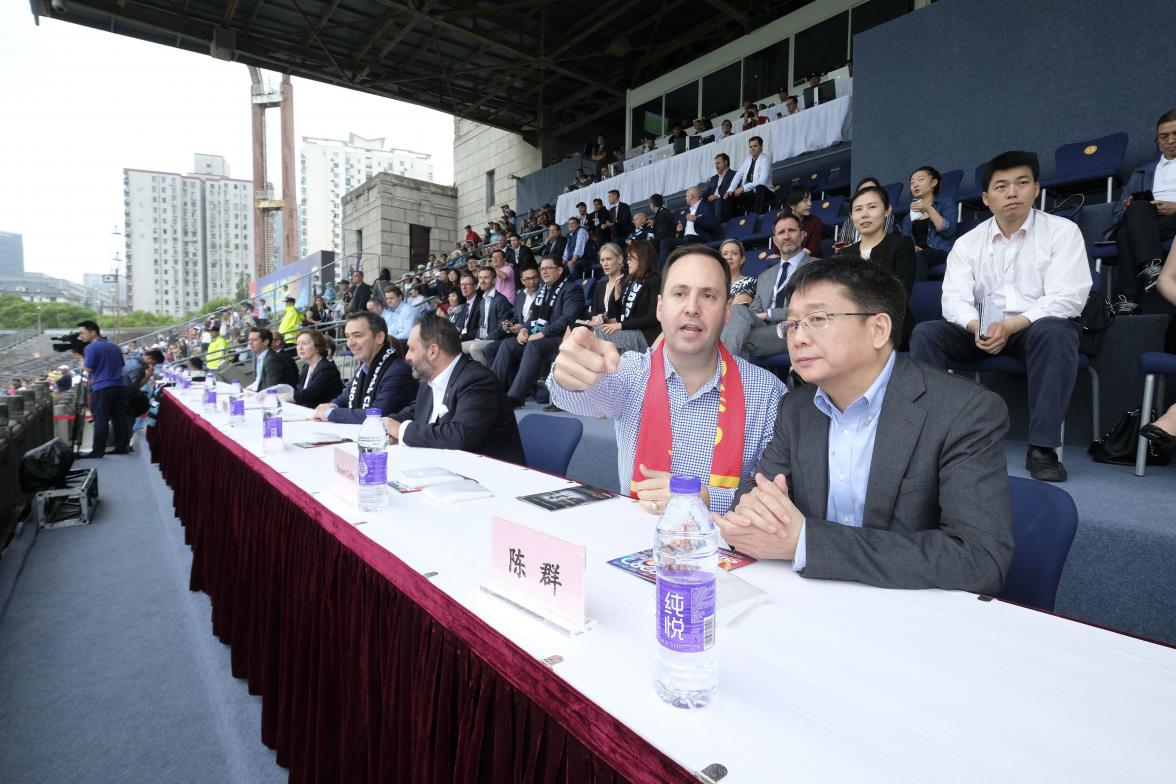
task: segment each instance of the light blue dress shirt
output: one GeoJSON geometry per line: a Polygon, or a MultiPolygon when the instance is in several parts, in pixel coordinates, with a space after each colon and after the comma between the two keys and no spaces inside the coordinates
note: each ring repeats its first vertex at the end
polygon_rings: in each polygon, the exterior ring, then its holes
{"type": "MultiPolygon", "coordinates": [[[[861,527],[863,523],[864,508],[879,416],[897,355],[892,351],[889,359],[879,375],[865,393],[840,412],[822,389],[818,388],[813,401],[815,406],[830,419],[828,442],[828,489],[826,519],[848,526],[861,527]]],[[[802,527],[793,564],[794,571],[803,571],[806,564],[806,530],[802,527]]]]}
{"type": "Polygon", "coordinates": [[[386,309],[383,315],[389,334],[402,340],[407,340],[413,327],[420,316],[420,310],[403,300],[395,310],[386,309]]]}

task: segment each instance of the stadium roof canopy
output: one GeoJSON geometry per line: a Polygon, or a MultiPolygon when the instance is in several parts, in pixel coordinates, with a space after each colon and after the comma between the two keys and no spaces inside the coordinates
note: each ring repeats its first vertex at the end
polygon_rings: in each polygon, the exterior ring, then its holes
{"type": "Polygon", "coordinates": [[[562,136],[625,107],[625,92],[804,5],[808,0],[603,0],[590,4],[531,0],[503,0],[477,3],[423,0],[30,0],[34,14],[405,101],[525,135],[532,144],[545,132],[562,136]]]}

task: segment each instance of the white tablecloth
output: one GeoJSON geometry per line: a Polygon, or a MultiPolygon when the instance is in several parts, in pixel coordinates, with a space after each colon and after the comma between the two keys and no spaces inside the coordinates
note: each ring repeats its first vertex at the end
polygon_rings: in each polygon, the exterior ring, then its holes
{"type": "Polygon", "coordinates": [[[748,139],[758,135],[763,139],[765,150],[776,163],[807,152],[826,148],[849,138],[850,116],[852,97],[843,97],[789,117],[776,120],[716,142],[689,150],[661,161],[632,170],[627,165],[625,172],[592,185],[558,196],[555,217],[561,224],[577,213],[575,205],[580,202],[591,204],[593,198],[599,198],[607,203],[607,191],[619,189],[622,201],[629,203],[633,212],[646,209],[647,199],[654,193],[668,195],[705,182],[714,173],[714,156],[721,152],[729,154],[732,167],[738,169],[748,154],[748,139]]]}
{"type": "MultiPolygon", "coordinates": [[[[653,586],[606,564],[609,559],[652,546],[654,518],[622,498],[551,513],[517,500],[517,496],[566,486],[564,480],[467,453],[392,447],[390,466],[442,465],[482,482],[496,497],[452,507],[437,507],[417,494],[394,494],[387,513],[361,515],[331,491],[333,447],[301,449],[288,445],[317,431],[357,435],[358,426],[295,421],[285,425],[287,448],[266,460],[347,521],[366,520],[360,531],[420,572],[437,571],[433,583],[535,657],[564,656],[553,672],[691,771],[718,762],[730,769],[724,784],[784,781],[861,782],[1132,782],[1176,782],[1176,745],[1172,741],[1173,708],[1176,704],[1176,650],[963,592],[882,590],[851,583],[803,579],[784,562],[759,562],[736,573],[772,597],[717,633],[721,677],[717,702],[692,713],[665,706],[654,695],[650,670],[654,651],[653,586]],[[570,639],[478,589],[484,579],[492,513],[589,546],[589,610],[599,626],[584,635],[570,639]]],[[[228,429],[225,414],[210,415],[211,423],[260,455],[261,413],[248,410],[244,429],[228,429]]]]}

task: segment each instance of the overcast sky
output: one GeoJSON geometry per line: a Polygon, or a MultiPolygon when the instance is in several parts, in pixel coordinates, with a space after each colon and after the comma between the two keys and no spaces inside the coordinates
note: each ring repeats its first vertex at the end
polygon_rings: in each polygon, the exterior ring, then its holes
{"type": "MultiPolygon", "coordinates": [[[[81,282],[83,272],[109,272],[116,250],[121,257],[122,238],[111,233],[123,225],[122,171],[124,167],[188,173],[196,152],[224,155],[234,178],[251,179],[250,80],[246,66],[46,18],[36,27],[26,1],[0,1],[0,230],[23,234],[25,268],[81,282]]],[[[337,87],[294,78],[296,146],[303,135],[345,139],[350,131],[365,137],[384,137],[388,145],[432,154],[437,182],[453,184],[453,119],[450,115],[337,87]]],[[[277,141],[270,144],[270,177],[279,188],[277,141]]],[[[275,139],[280,120],[277,108],[267,111],[267,127],[275,139]]],[[[281,76],[266,72],[267,80],[276,84],[281,76]]]]}

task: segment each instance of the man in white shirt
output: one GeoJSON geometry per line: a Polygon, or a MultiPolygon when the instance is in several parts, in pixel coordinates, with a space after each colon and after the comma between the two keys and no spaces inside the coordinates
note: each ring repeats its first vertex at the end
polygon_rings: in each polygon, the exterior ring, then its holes
{"type": "Polygon", "coordinates": [[[415,377],[428,383],[419,387],[415,401],[384,420],[385,428],[391,439],[407,446],[470,451],[521,465],[526,464],[515,417],[498,380],[488,369],[462,355],[457,329],[446,318],[429,313],[422,316],[410,333],[406,358],[415,377]]]}
{"type": "Polygon", "coordinates": [[[1025,362],[1028,377],[1029,433],[1026,466],[1035,480],[1064,482],[1068,474],[1053,449],[1061,445],[1061,431],[1078,371],[1079,318],[1092,284],[1085,243],[1075,223],[1032,208],[1040,192],[1037,156],[1017,150],[996,155],[985,169],[983,199],[995,216],[957,240],[948,258],[942,297],[943,321],[918,324],[911,339],[911,358],[946,370],[949,361],[971,362],[1005,353],[1025,362]]]}
{"type": "Polygon", "coordinates": [[[489,268],[483,268],[478,271],[478,294],[469,302],[465,321],[460,336],[462,353],[469,355],[478,362],[488,367],[489,363],[484,353],[486,347],[507,336],[501,324],[509,319],[512,306],[501,293],[496,290],[496,274],[489,268]]]}
{"type": "Polygon", "coordinates": [[[1156,140],[1161,154],[1159,158],[1145,163],[1133,171],[1113,212],[1116,223],[1115,237],[1118,250],[1117,280],[1119,293],[1115,311],[1121,315],[1131,315],[1139,312],[1142,291],[1152,289],[1163,265],[1162,241],[1176,236],[1176,108],[1161,116],[1157,123],[1156,140]],[[1147,196],[1150,191],[1150,198],[1135,199],[1136,195],[1147,196]]]}
{"type": "Polygon", "coordinates": [[[749,139],[749,156],[737,172],[726,197],[733,200],[746,213],[758,214],[763,212],[765,207],[770,204],[772,196],[772,157],[764,152],[762,137],[754,136],[749,139]]]}

